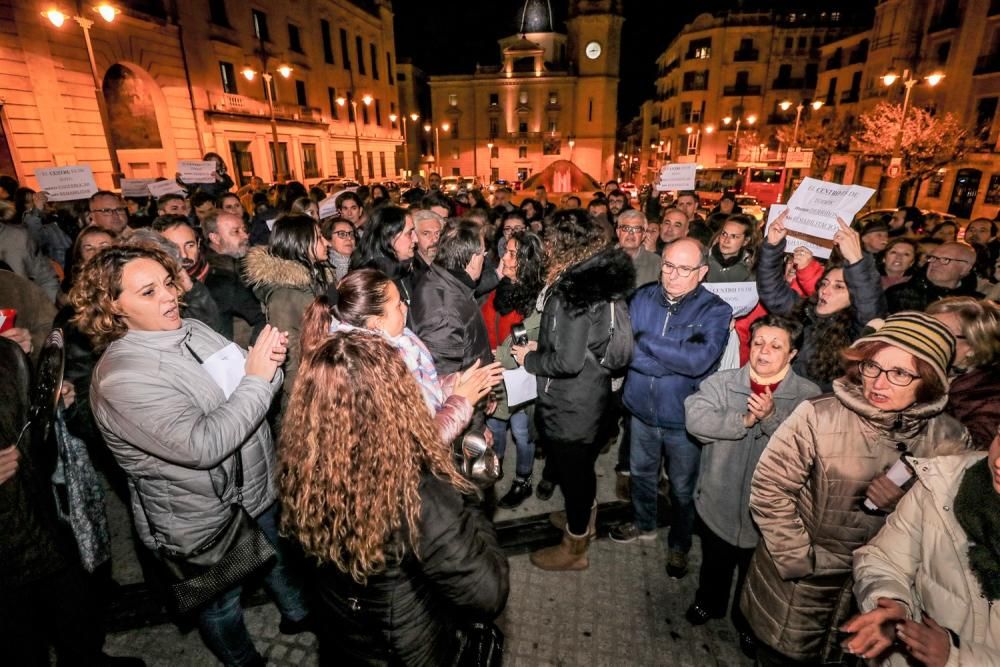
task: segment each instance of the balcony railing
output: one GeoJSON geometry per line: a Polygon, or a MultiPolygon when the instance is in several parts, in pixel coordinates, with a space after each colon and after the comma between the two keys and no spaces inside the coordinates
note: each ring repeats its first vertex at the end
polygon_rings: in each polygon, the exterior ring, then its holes
{"type": "Polygon", "coordinates": [[[790,124],[793,120],[791,115],[783,113],[772,113],[767,116],[766,124],[771,125],[777,125],[790,124]]]}
{"type": "Polygon", "coordinates": [[[869,49],[867,45],[860,45],[850,53],[848,64],[855,64],[864,63],[868,56],[869,49]]]}
{"type": "Polygon", "coordinates": [[[740,49],[735,52],[733,58],[734,62],[755,62],[759,60],[759,50],[755,48],[751,49],[740,49]]]}
{"type": "MultiPolygon", "coordinates": [[[[210,93],[210,102],[213,110],[217,112],[268,118],[269,114],[266,102],[242,95],[223,93],[210,93]]],[[[274,113],[276,118],[306,122],[324,122],[322,112],[319,108],[279,103],[274,105],[274,113]]]]}
{"type": "Polygon", "coordinates": [[[987,55],[981,56],[977,59],[977,63],[974,71],[974,75],[980,75],[1000,72],[1000,53],[993,53],[987,55]]]}
{"type": "Polygon", "coordinates": [[[843,58],[842,57],[842,53],[837,53],[837,54],[828,58],[824,66],[824,71],[827,71],[835,69],[839,69],[842,65],[843,58]]]}
{"type": "Polygon", "coordinates": [[[723,96],[760,96],[763,88],[759,85],[734,85],[732,86],[725,86],[723,90],[723,96]]]}
{"type": "Polygon", "coordinates": [[[856,89],[851,90],[843,91],[840,97],[840,104],[854,103],[858,102],[860,98],[860,90],[856,89]]]}
{"type": "Polygon", "coordinates": [[[805,78],[799,77],[801,78],[795,78],[775,79],[772,84],[771,88],[777,90],[804,89],[808,87],[806,84],[805,78]]]}

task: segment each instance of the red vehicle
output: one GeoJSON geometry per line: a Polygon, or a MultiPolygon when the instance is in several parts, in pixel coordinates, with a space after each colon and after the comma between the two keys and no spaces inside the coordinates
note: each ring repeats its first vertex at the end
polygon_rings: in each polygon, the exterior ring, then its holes
{"type": "Polygon", "coordinates": [[[716,202],[726,190],[754,197],[761,206],[768,207],[775,203],[780,203],[784,186],[785,171],[784,167],[746,167],[742,168],[714,168],[698,170],[696,178],[696,188],[701,199],[706,202],[716,202]]]}

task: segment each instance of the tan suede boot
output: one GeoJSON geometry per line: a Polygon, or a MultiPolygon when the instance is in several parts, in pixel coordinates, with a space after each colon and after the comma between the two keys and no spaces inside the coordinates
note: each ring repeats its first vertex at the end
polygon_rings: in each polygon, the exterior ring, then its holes
{"type": "MultiPolygon", "coordinates": [[[[562,510],[549,513],[550,523],[559,530],[566,530],[567,520],[566,512],[562,510]]],[[[596,530],[597,504],[595,499],[592,509],[587,530],[587,537],[592,543],[597,537],[596,530]]]]}
{"type": "Polygon", "coordinates": [[[541,569],[551,571],[570,571],[583,570],[589,568],[589,560],[587,554],[590,541],[586,535],[576,536],[567,531],[564,532],[562,541],[557,545],[541,549],[532,553],[530,557],[532,564],[541,569]]]}

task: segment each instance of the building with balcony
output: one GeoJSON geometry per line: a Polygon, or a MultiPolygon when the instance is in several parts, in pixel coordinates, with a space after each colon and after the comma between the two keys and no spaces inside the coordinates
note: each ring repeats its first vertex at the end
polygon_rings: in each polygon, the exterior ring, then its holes
{"type": "Polygon", "coordinates": [[[58,29],[39,13],[36,3],[0,0],[0,54],[6,75],[0,81],[3,135],[0,139],[0,171],[16,174],[23,183],[34,186],[34,168],[53,165],[90,164],[99,187],[113,187],[110,145],[114,146],[122,177],[173,177],[179,159],[199,159],[206,151],[220,154],[239,185],[255,175],[270,181],[280,175],[310,183],[329,176],[362,176],[369,181],[396,176],[395,151],[401,140],[400,124],[389,119],[399,113],[392,11],[389,0],[313,0],[303,3],[253,5],[232,0],[179,1],[129,0],[115,4],[122,11],[113,22],[105,22],[84,2],[82,12],[95,22],[90,30],[99,85],[108,116],[103,124],[81,27],[69,16],[58,29]],[[271,107],[279,138],[275,147],[271,125],[271,107]],[[355,127],[361,154],[356,157],[355,127]]]}
{"type": "MultiPolygon", "coordinates": [[[[599,182],[611,178],[615,171],[617,103],[622,17],[621,0],[570,0],[565,34],[556,30],[547,0],[526,0],[518,11],[517,34],[500,39],[500,63],[469,74],[430,77],[432,115],[425,122],[428,151],[422,158],[425,168],[447,175],[473,176],[484,183],[501,179],[522,181],[560,161],[568,161],[599,182]]],[[[560,191],[566,183],[546,183],[553,191],[560,191]]]]}

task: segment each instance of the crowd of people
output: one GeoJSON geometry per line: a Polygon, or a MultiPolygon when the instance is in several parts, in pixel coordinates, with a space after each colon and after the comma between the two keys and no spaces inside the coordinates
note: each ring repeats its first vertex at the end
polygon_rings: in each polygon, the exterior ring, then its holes
{"type": "MultiPolygon", "coordinates": [[[[1000,665],[1000,488],[1000,245],[997,222],[979,218],[963,226],[908,207],[861,224],[840,219],[829,258],[818,258],[785,227],[785,213],[765,228],[726,192],[710,211],[693,191],[632,200],[614,181],[598,192],[552,202],[543,186],[519,199],[509,189],[444,191],[437,173],[402,190],[377,184],[331,193],[294,182],[267,186],[259,178],[236,190],[220,157],[214,184],[181,184],[187,192],[138,201],[104,190],[81,202],[58,202],[0,176],[0,325],[0,360],[15,378],[39,354],[52,327],[62,328],[66,363],[58,416],[128,506],[147,580],[167,601],[176,577],[168,563],[195,563],[239,527],[264,536],[268,557],[183,615],[222,664],[265,665],[243,620],[243,586],[262,581],[281,614],[279,632],[317,634],[322,664],[422,665],[473,664],[501,644],[495,624],[509,593],[508,564],[492,522],[495,511],[561,492],[563,508],[548,515],[563,538],[531,554],[532,566],[551,571],[584,571],[598,530],[597,459],[616,444],[616,492],[633,510],[633,520],[610,527],[609,538],[622,545],[658,542],[666,522],[664,567],[674,580],[689,576],[689,555],[697,537],[703,554],[686,620],[694,626],[729,615],[743,651],[760,665],[857,664],[1000,665]],[[738,310],[708,286],[714,283],[753,283],[760,303],[738,310]],[[492,473],[473,475],[461,457],[475,442],[485,442],[499,461],[492,473]],[[503,372],[522,370],[534,377],[535,399],[507,392],[503,372]]],[[[48,664],[50,644],[62,664],[142,664],[103,654],[102,603],[109,567],[83,567],[79,535],[55,516],[50,489],[52,437],[22,438],[30,406],[16,386],[4,390],[0,460],[0,626],[13,633],[4,650],[18,665],[48,664]]]]}

